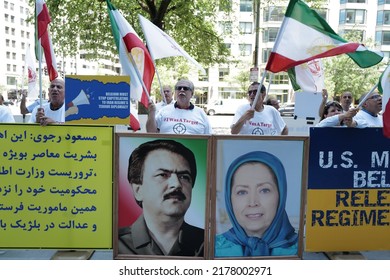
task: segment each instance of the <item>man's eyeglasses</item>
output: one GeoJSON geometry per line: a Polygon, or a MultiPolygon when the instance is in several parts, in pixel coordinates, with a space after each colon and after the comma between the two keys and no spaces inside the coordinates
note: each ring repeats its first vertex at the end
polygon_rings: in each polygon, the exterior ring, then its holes
{"type": "Polygon", "coordinates": [[[352,96],[343,96],[343,99],[352,99],[352,96]]]}
{"type": "Polygon", "coordinates": [[[191,88],[186,86],[175,86],[175,90],[180,91],[181,90],[186,91],[191,90],[191,88]]]}
{"type": "Polygon", "coordinates": [[[162,92],[167,93],[172,92],[169,90],[165,90],[162,92]]]}
{"type": "Polygon", "coordinates": [[[250,90],[252,91],[248,91],[248,95],[250,96],[251,95],[256,95],[257,94],[257,90],[250,90]]]}
{"type": "Polygon", "coordinates": [[[376,100],[382,97],[380,96],[382,95],[374,95],[368,98],[369,99],[376,100]]]}

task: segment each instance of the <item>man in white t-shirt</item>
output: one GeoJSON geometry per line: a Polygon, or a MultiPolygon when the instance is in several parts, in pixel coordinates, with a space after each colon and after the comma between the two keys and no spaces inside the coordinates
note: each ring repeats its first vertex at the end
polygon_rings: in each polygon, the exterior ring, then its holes
{"type": "MultiPolygon", "coordinates": [[[[364,103],[363,102],[362,107],[356,115],[354,119],[359,123],[360,122],[365,122],[370,127],[383,127],[383,120],[382,115],[378,114],[382,109],[382,96],[377,93],[373,93],[370,97],[366,99],[364,103]]],[[[365,97],[368,93],[366,93],[360,98],[360,102],[362,102],[365,97]]]]}
{"type": "Polygon", "coordinates": [[[11,111],[6,105],[3,105],[4,101],[4,97],[0,94],[0,123],[15,123],[15,120],[11,111]]]}
{"type": "Polygon", "coordinates": [[[156,133],[183,134],[212,134],[211,126],[208,118],[204,111],[190,102],[194,92],[194,86],[192,82],[188,80],[179,80],[175,86],[175,97],[176,101],[174,105],[164,106],[157,114],[155,104],[151,103],[149,105],[149,112],[146,127],[147,132],[156,133]]]}
{"type": "Polygon", "coordinates": [[[43,104],[42,107],[37,107],[32,111],[31,116],[29,122],[32,123],[39,123],[43,126],[53,123],[65,123],[65,107],[64,103],[65,99],[65,84],[64,79],[58,78],[50,82],[50,86],[48,90],[49,98],[50,102],[43,104]]]}
{"type": "Polygon", "coordinates": [[[163,88],[163,94],[165,98],[165,101],[163,100],[157,103],[156,104],[156,111],[157,113],[164,107],[168,105],[173,105],[174,103],[173,96],[172,87],[168,85],[164,85],[163,88]]]}
{"type": "Polygon", "coordinates": [[[288,129],[286,124],[278,111],[272,106],[263,104],[264,99],[266,95],[266,90],[263,84],[259,93],[260,95],[253,110],[252,105],[255,99],[258,90],[259,84],[258,82],[254,82],[249,86],[248,95],[249,104],[240,105],[237,110],[233,118],[231,129],[231,134],[269,135],[271,136],[280,135],[288,135],[288,129]]]}

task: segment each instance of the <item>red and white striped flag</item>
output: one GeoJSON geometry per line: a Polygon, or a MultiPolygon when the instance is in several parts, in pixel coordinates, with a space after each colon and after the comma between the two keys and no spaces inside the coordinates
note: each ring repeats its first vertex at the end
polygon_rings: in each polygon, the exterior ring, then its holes
{"type": "MultiPolygon", "coordinates": [[[[51,20],[47,6],[44,0],[36,0],[36,8],[35,12],[36,24],[35,29],[36,27],[36,51],[41,52],[40,46],[42,46],[44,54],[49,76],[50,82],[58,77],[57,66],[54,52],[50,36],[48,29],[48,26],[51,20]]],[[[37,54],[36,53],[38,61],[41,56],[37,54]]]]}

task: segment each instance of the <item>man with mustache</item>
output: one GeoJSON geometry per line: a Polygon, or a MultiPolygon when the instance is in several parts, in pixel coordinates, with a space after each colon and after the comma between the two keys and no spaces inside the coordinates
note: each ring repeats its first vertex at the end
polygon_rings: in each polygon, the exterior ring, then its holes
{"type": "Polygon", "coordinates": [[[212,134],[212,129],[208,118],[204,110],[199,107],[194,105],[191,101],[194,93],[194,85],[190,80],[182,79],[175,84],[175,98],[176,102],[174,102],[173,106],[166,106],[157,112],[156,110],[156,106],[153,102],[149,103],[149,112],[146,124],[146,131],[152,133],[186,134],[212,134]]]}
{"type": "Polygon", "coordinates": [[[197,171],[195,157],[193,152],[180,143],[173,140],[160,139],[144,143],[134,150],[129,159],[128,178],[136,200],[143,210],[142,214],[130,227],[119,229],[118,254],[185,256],[203,256],[204,230],[188,224],[184,221],[184,216],[190,206],[193,186],[195,182],[197,171]]]}
{"type": "MultiPolygon", "coordinates": [[[[379,93],[374,92],[371,96],[366,99],[362,105],[362,107],[356,115],[354,119],[358,123],[367,123],[368,127],[383,127],[383,115],[379,114],[382,109],[382,97],[379,93]]],[[[364,93],[360,98],[360,104],[364,100],[368,93],[364,93]]]]}

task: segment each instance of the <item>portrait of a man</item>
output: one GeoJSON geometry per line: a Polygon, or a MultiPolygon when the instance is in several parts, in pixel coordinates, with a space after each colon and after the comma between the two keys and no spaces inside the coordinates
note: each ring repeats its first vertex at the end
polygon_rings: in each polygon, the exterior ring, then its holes
{"type": "Polygon", "coordinates": [[[197,176],[197,165],[194,153],[180,142],[168,139],[158,139],[143,143],[133,150],[128,160],[127,178],[135,200],[142,209],[142,213],[131,225],[119,228],[118,233],[118,253],[128,255],[155,255],[204,257],[204,229],[190,224],[185,221],[185,215],[191,205],[194,188],[197,176]]]}

